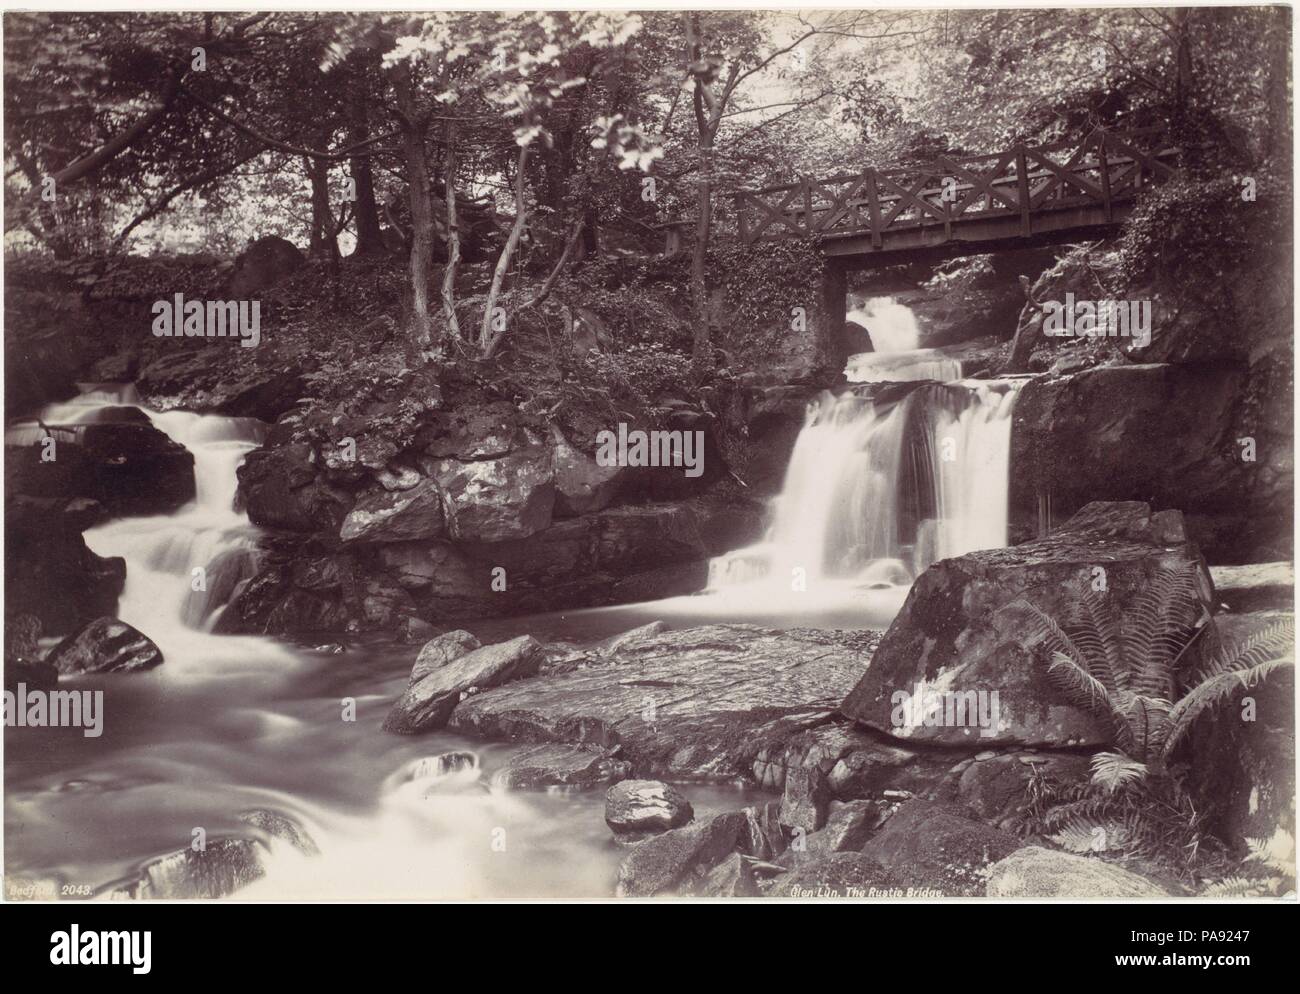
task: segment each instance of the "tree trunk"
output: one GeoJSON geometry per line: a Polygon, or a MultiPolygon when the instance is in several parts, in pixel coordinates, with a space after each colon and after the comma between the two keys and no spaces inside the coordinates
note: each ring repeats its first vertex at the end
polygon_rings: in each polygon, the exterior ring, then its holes
{"type": "Polygon", "coordinates": [[[706,368],[712,365],[712,347],[709,323],[709,308],[706,272],[708,247],[711,234],[712,207],[708,160],[712,151],[702,144],[700,148],[701,168],[698,195],[698,213],[691,267],[690,283],[693,308],[693,361],[699,368],[706,368]]]}
{"type": "Polygon", "coordinates": [[[427,159],[424,141],[424,118],[418,113],[411,84],[404,68],[396,65],[390,72],[402,125],[407,166],[408,195],[411,219],[410,277],[412,283],[411,352],[418,354],[427,350],[432,339],[429,306],[428,276],[433,247],[433,219],[427,159]]]}
{"type": "Polygon", "coordinates": [[[515,198],[516,217],[506,243],[498,259],[485,307],[479,338],[480,351],[484,358],[491,358],[505,335],[506,327],[494,332],[492,328],[493,314],[505,275],[522,235],[526,222],[526,207],[524,193],[525,171],[529,149],[525,146],[520,149],[516,167],[515,198]]]}
{"type": "Polygon", "coordinates": [[[356,186],[355,214],[357,237],[355,252],[359,255],[383,254],[385,250],[373,182],[373,176],[369,155],[353,157],[350,161],[350,174],[356,186]]]}
{"type": "Polygon", "coordinates": [[[444,183],[446,196],[448,261],[444,270],[441,294],[447,337],[458,342],[461,334],[456,313],[455,282],[460,256],[460,241],[457,216],[457,207],[455,187],[456,177],[456,131],[454,121],[449,120],[446,125],[446,151],[444,165],[444,183]]]}
{"type": "Polygon", "coordinates": [[[327,259],[332,255],[332,220],[328,199],[328,163],[321,159],[307,158],[305,164],[311,187],[311,201],[312,213],[309,254],[312,258],[327,259]]]}

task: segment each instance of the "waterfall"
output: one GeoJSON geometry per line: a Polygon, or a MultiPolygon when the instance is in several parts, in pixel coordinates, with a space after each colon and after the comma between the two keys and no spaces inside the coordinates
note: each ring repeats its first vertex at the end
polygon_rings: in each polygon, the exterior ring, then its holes
{"type": "MultiPolygon", "coordinates": [[[[184,411],[153,412],[140,406],[133,386],[118,384],[82,384],[82,393],[70,402],[47,405],[39,419],[49,425],[80,425],[113,418],[112,407],[140,410],[153,425],[194,455],[196,498],[172,514],[119,518],[85,531],[86,544],[100,556],[121,556],[127,564],[126,584],[118,605],[118,616],[157,642],[166,660],[163,673],[219,674],[229,665],[245,670],[289,657],[286,652],[268,639],[211,635],[212,629],[240,582],[255,573],[258,530],[233,505],[237,482],[236,471],[247,453],[260,445],[267,427],[257,419],[198,414],[184,411]]],[[[13,445],[40,428],[29,422],[8,427],[5,438],[13,445]]]]}
{"type": "Polygon", "coordinates": [[[901,399],[873,400],[851,390],[836,396],[824,391],[810,407],[795,445],[781,492],[775,501],[765,541],[711,560],[708,588],[714,591],[765,583],[775,588],[822,590],[837,584],[872,588],[909,585],[931,562],[975,550],[1006,545],[1011,415],[1020,380],[966,381],[920,384],[901,399]]]}

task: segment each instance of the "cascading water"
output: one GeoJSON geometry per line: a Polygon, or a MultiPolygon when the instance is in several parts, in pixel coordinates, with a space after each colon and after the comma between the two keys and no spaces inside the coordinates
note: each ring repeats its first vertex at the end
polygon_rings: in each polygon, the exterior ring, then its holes
{"type": "MultiPolygon", "coordinates": [[[[133,386],[92,383],[70,402],[49,405],[41,411],[40,422],[52,426],[74,426],[117,418],[124,407],[144,413],[154,426],[194,455],[195,499],[172,514],[115,519],[85,532],[86,543],[97,555],[122,557],[127,563],[127,582],[119,603],[118,616],[150,636],[164,653],[167,675],[194,668],[211,676],[224,669],[250,663],[260,665],[270,657],[289,658],[272,641],[234,637],[218,638],[209,634],[239,582],[254,573],[257,531],[243,514],[233,509],[237,469],[246,454],[262,442],[266,426],[255,419],[204,415],[181,411],[154,413],[140,406],[133,386]]],[[[10,426],[5,435],[10,444],[34,443],[45,431],[31,422],[10,426]]]]}
{"type": "Polygon", "coordinates": [[[905,587],[935,560],[1006,543],[1011,414],[1019,384],[1016,380],[969,381],[924,383],[900,399],[874,400],[847,391],[838,397],[825,392],[809,408],[806,423],[797,439],[765,542],[715,558],[710,565],[709,590],[720,593],[739,587],[753,593],[765,586],[775,591],[842,592],[844,587],[905,587]]]}
{"type": "MultiPolygon", "coordinates": [[[[145,874],[153,897],[193,896],[185,862],[196,826],[212,840],[250,834],[240,814],[258,808],[286,815],[305,829],[319,850],[311,856],[273,838],[256,852],[263,877],[240,889],[239,897],[332,899],[602,896],[612,892],[621,852],[609,842],[601,793],[510,792],[494,780],[515,747],[475,744],[443,731],[412,738],[381,732],[381,720],[407,683],[415,646],[353,643],[344,654],[311,652],[264,637],[214,634],[211,630],[234,585],[249,567],[257,530],[232,508],[236,467],[261,436],[263,425],[246,419],[144,411],[154,425],[194,453],[197,498],[174,514],[116,519],[85,533],[88,545],[101,555],[120,555],[127,560],[127,581],[118,614],[160,644],[166,662],[146,673],[61,678],[60,689],[91,688],[104,691],[102,737],[86,739],[77,728],[5,729],[6,823],[41,829],[7,832],[4,870],[11,897],[23,894],[23,882],[105,896],[145,874]],[[203,566],[207,590],[195,590],[194,568],[203,566]]],[[[657,617],[631,607],[620,613],[468,623],[485,644],[527,633],[555,639],[597,641],[657,617]]],[[[107,408],[139,405],[131,388],[101,386],[40,412],[45,425],[79,425],[115,416],[107,408]]],[[[690,796],[699,818],[750,803],[745,791],[700,786],[690,796]]],[[[46,432],[38,422],[9,426],[9,444],[37,444],[46,432]]]]}

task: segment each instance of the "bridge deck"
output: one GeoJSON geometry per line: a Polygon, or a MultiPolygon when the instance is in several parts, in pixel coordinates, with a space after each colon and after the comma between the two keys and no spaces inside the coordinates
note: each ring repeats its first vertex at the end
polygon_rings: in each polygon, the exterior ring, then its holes
{"type": "Polygon", "coordinates": [[[1180,149],[1165,147],[1163,127],[1124,132],[1095,130],[1081,142],[1017,147],[986,155],[959,158],[941,157],[932,164],[907,168],[868,169],[864,172],[732,193],[731,234],[745,243],[816,236],[823,254],[862,264],[897,261],[897,254],[970,245],[974,251],[989,251],[1028,241],[1078,238],[1124,219],[1140,189],[1174,176],[1180,149]]]}

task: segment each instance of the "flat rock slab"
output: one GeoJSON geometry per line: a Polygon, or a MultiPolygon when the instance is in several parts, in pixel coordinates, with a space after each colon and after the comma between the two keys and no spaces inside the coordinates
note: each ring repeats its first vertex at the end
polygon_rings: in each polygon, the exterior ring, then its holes
{"type": "Polygon", "coordinates": [[[617,745],[636,776],[705,781],[730,781],[750,773],[760,744],[794,734],[828,719],[865,669],[869,656],[855,647],[854,634],[784,632],[745,625],[717,625],[645,635],[584,667],[567,673],[519,681],[475,695],[457,704],[448,725],[459,732],[487,738],[617,745]]]}
{"type": "Polygon", "coordinates": [[[1019,850],[991,866],[986,888],[987,897],[1010,899],[1068,898],[1125,900],[1170,898],[1169,893],[1156,883],[1121,867],[1094,858],[1031,846],[1019,850]]]}
{"type": "Polygon", "coordinates": [[[534,675],[544,656],[543,646],[530,636],[522,636],[512,640],[476,649],[433,670],[410,686],[394,705],[383,726],[385,730],[401,734],[414,734],[442,727],[455,706],[465,694],[510,680],[534,675]]]}
{"type": "Polygon", "coordinates": [[[1293,564],[1289,562],[1275,562],[1230,566],[1211,566],[1210,571],[1217,601],[1236,613],[1269,609],[1293,609],[1295,601],[1295,577],[1293,564]]]}
{"type": "Polygon", "coordinates": [[[556,744],[543,744],[525,749],[510,758],[507,764],[494,778],[494,783],[509,789],[527,790],[557,787],[589,788],[607,785],[627,775],[629,764],[619,759],[609,750],[597,747],[556,744]]]}

